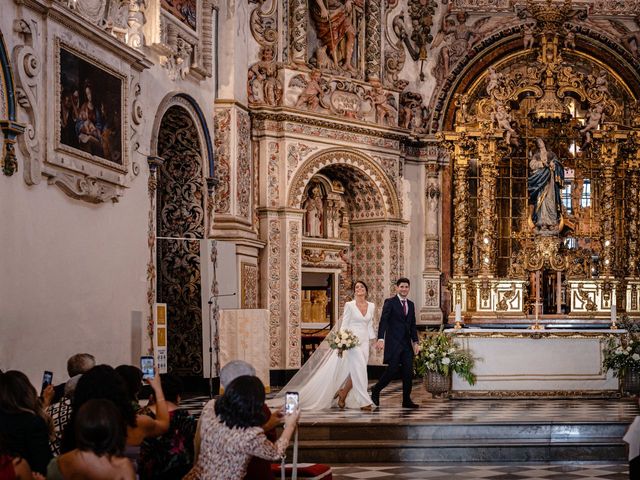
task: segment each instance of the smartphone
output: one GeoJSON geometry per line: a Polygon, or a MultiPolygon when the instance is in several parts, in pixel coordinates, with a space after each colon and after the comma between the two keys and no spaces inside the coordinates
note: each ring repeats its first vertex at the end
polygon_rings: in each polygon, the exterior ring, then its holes
{"type": "Polygon", "coordinates": [[[298,408],[299,402],[299,396],[298,392],[287,392],[285,398],[285,414],[288,415],[293,413],[298,408]]]}
{"type": "Polygon", "coordinates": [[[44,371],[43,376],[41,392],[43,392],[46,387],[52,384],[53,373],[50,371],[44,371]]]}
{"type": "Polygon", "coordinates": [[[140,356],[140,367],[143,373],[143,379],[150,378],[154,377],[154,356],[140,356]]]}

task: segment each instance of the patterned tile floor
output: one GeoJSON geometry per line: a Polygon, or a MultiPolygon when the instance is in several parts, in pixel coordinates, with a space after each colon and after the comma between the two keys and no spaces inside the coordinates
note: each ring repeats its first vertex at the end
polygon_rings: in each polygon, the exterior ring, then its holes
{"type": "MultiPolygon", "coordinates": [[[[302,415],[301,422],[309,426],[330,423],[376,424],[395,423],[427,424],[432,423],[508,423],[565,422],[632,422],[634,417],[640,414],[637,398],[607,399],[545,399],[523,400],[501,399],[436,401],[430,398],[417,383],[414,387],[413,400],[421,406],[417,410],[401,409],[401,385],[396,381],[383,392],[380,408],[370,412],[333,409],[302,415]]],[[[543,479],[548,480],[574,480],[593,479],[608,480],[629,479],[627,463],[564,462],[549,464],[530,463],[474,464],[391,464],[333,465],[333,480],[375,479],[399,479],[460,480],[466,479],[523,480],[543,479]]],[[[198,417],[208,397],[193,397],[183,402],[183,407],[198,417]]]]}
{"type": "Polygon", "coordinates": [[[521,464],[511,464],[435,465],[398,464],[394,465],[381,464],[371,465],[337,465],[332,467],[334,480],[375,479],[389,480],[394,479],[402,479],[457,480],[480,479],[505,480],[531,480],[535,479],[556,480],[583,480],[587,479],[614,480],[628,479],[628,470],[626,464],[618,463],[571,463],[537,464],[533,463],[521,464]]]}
{"type": "MultiPolygon", "coordinates": [[[[311,413],[302,413],[301,423],[309,425],[332,423],[352,423],[356,424],[369,423],[411,423],[502,423],[569,422],[594,421],[631,423],[636,415],[640,415],[637,399],[633,398],[607,399],[548,399],[516,400],[510,399],[456,400],[444,401],[431,399],[419,384],[414,385],[413,400],[421,406],[414,410],[401,408],[401,382],[395,382],[382,393],[380,407],[372,412],[363,412],[359,410],[340,410],[336,408],[311,413]]],[[[183,402],[183,406],[197,416],[209,397],[193,397],[183,402]]],[[[281,404],[282,400],[267,400],[270,405],[281,404]]]]}

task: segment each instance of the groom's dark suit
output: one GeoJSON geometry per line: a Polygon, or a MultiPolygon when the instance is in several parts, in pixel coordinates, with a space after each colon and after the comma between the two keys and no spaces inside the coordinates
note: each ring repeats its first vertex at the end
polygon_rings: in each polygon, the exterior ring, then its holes
{"type": "Polygon", "coordinates": [[[382,389],[386,387],[400,368],[402,372],[403,388],[403,404],[411,404],[411,395],[413,372],[413,361],[414,351],[412,342],[418,342],[414,302],[407,299],[407,315],[405,313],[400,299],[398,295],[385,300],[378,329],[378,339],[384,339],[384,361],[388,366],[376,385],[372,389],[372,397],[377,399],[382,389]]]}

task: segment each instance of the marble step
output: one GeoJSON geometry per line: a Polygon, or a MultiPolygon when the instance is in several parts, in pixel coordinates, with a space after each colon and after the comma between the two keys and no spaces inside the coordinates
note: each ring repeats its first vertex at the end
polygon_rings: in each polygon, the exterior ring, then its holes
{"type": "Polygon", "coordinates": [[[339,424],[313,425],[301,425],[299,437],[299,459],[304,462],[341,463],[397,462],[544,462],[567,460],[578,461],[622,461],[626,460],[625,445],[621,439],[627,427],[627,423],[609,422],[580,422],[571,424],[543,423],[415,425],[380,424],[376,425],[339,424]]]}

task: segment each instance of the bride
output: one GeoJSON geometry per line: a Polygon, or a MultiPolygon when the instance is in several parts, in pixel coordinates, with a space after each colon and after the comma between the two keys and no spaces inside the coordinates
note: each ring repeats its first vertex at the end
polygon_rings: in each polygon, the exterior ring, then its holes
{"type": "Polygon", "coordinates": [[[364,282],[358,280],[354,286],[355,299],[345,303],[341,324],[334,326],[333,331],[350,329],[359,340],[359,345],[346,351],[339,357],[336,350],[330,348],[327,341],[323,341],[306,363],[277,396],[284,396],[287,391],[298,391],[300,409],[305,410],[318,410],[330,408],[335,400],[340,408],[359,408],[365,410],[373,410],[373,403],[367,391],[368,382],[367,367],[369,355],[370,343],[377,338],[373,328],[374,304],[366,300],[368,289],[364,282]]]}

